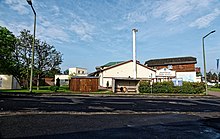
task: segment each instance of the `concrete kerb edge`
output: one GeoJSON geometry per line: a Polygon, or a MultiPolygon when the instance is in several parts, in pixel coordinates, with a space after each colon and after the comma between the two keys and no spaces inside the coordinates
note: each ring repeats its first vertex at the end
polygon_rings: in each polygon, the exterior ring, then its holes
{"type": "Polygon", "coordinates": [[[80,115],[84,116],[83,115],[87,116],[92,115],[151,115],[168,114],[178,114],[189,115],[198,116],[202,118],[216,118],[220,117],[220,112],[208,112],[210,113],[204,112],[175,112],[171,111],[163,112],[61,112],[63,111],[57,112],[50,112],[39,111],[35,112],[0,112],[0,117],[9,116],[13,116],[30,115],[80,115]]]}
{"type": "Polygon", "coordinates": [[[64,94],[60,93],[58,94],[42,94],[42,96],[77,96],[92,97],[97,97],[95,96],[100,97],[138,97],[142,98],[140,97],[149,98],[199,98],[203,97],[208,98],[215,98],[215,96],[209,95],[158,95],[142,94],[64,94]]]}
{"type": "Polygon", "coordinates": [[[74,94],[58,93],[41,93],[43,94],[37,93],[30,93],[32,94],[26,93],[0,93],[0,96],[74,96],[91,97],[135,97],[142,98],[140,97],[147,98],[202,98],[200,97],[205,98],[217,98],[217,96],[209,95],[159,95],[143,94],[74,94]]]}

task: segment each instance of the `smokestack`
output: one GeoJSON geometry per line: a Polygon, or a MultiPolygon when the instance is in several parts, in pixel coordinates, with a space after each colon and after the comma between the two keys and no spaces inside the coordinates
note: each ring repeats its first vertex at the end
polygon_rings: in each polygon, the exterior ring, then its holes
{"type": "Polygon", "coordinates": [[[134,79],[138,78],[137,77],[137,72],[136,59],[136,32],[138,32],[138,30],[136,29],[132,29],[133,35],[133,67],[134,75],[134,79]]]}

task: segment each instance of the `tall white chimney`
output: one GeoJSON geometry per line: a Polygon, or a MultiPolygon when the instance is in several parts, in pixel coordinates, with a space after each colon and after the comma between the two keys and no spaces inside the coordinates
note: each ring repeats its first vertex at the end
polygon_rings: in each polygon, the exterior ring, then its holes
{"type": "Polygon", "coordinates": [[[136,29],[132,29],[133,35],[133,67],[134,75],[134,79],[138,78],[137,77],[137,72],[136,59],[136,32],[138,32],[138,30],[136,29]]]}

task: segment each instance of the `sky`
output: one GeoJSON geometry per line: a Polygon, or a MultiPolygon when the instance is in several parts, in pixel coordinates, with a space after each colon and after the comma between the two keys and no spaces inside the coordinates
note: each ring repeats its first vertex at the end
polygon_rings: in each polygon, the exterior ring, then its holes
{"type": "MultiPolygon", "coordinates": [[[[36,38],[46,42],[52,45],[63,54],[63,62],[61,66],[63,71],[71,67],[78,67],[87,68],[89,72],[94,72],[96,66],[100,66],[113,61],[126,61],[132,59],[132,29],[137,28],[136,39],[137,58],[143,65],[145,61],[152,59],[188,56],[192,56],[197,58],[197,67],[203,68],[202,37],[213,30],[217,31],[205,38],[205,50],[207,71],[217,72],[216,59],[220,58],[220,0],[32,0],[34,8],[37,14],[37,23],[36,38]]],[[[34,21],[32,9],[25,0],[0,0],[0,26],[6,27],[18,37],[20,30],[27,29],[33,33],[33,23],[34,21]]]]}

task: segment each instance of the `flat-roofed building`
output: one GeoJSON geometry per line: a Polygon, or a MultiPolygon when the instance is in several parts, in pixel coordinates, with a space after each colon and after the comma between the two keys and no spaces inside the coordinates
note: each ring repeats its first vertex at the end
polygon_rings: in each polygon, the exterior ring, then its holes
{"type": "Polygon", "coordinates": [[[196,82],[197,81],[196,76],[196,70],[195,65],[197,62],[196,58],[191,56],[188,57],[183,57],[169,58],[153,59],[146,61],[144,65],[153,69],[157,71],[156,77],[158,81],[159,80],[162,79],[160,80],[169,79],[167,80],[174,78],[181,79],[184,81],[196,82]],[[165,74],[162,74],[163,73],[165,74]]]}

